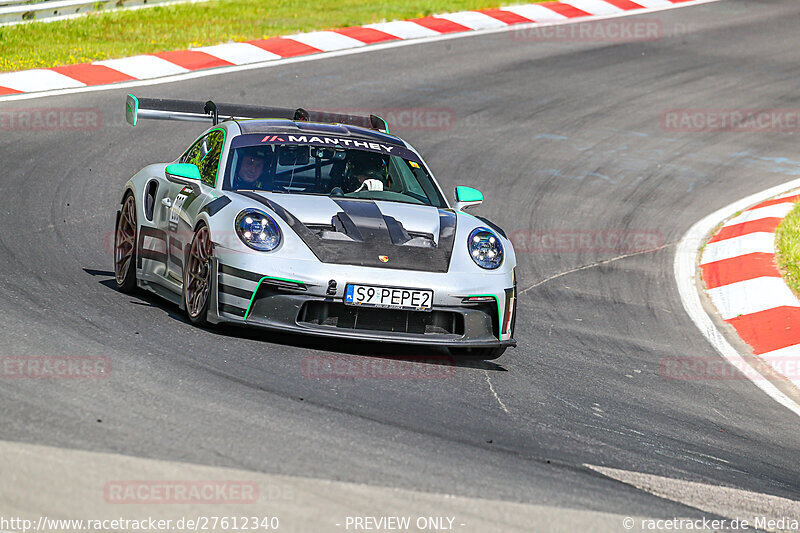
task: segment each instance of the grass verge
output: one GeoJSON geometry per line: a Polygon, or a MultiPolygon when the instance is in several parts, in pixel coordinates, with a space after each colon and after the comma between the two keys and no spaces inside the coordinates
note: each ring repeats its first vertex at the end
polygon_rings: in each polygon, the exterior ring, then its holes
{"type": "Polygon", "coordinates": [[[785,281],[796,295],[800,296],[800,203],[798,203],[790,213],[784,219],[779,226],[776,233],[776,240],[777,260],[779,268],[784,277],[785,281]]]}
{"type": "Polygon", "coordinates": [[[234,41],[245,41],[316,30],[360,25],[384,21],[423,17],[438,13],[497,7],[502,3],[498,0],[378,0],[370,3],[359,0],[318,0],[312,3],[299,0],[213,0],[208,2],[155,7],[144,9],[92,13],[85,17],[53,22],[40,22],[0,27],[0,72],[50,67],[202,46],[234,41]]]}

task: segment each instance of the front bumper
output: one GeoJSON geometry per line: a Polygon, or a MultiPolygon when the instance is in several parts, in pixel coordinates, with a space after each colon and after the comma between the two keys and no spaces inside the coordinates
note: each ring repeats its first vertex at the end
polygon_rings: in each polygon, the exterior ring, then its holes
{"type": "Polygon", "coordinates": [[[487,348],[516,345],[513,335],[513,320],[504,315],[516,312],[511,305],[515,299],[512,277],[495,276],[489,279],[495,286],[492,291],[482,290],[482,294],[494,297],[475,302],[464,303],[470,292],[456,289],[447,291],[427,280],[419,281],[419,272],[411,285],[434,289],[435,298],[431,311],[409,311],[350,306],[343,303],[343,291],[348,282],[361,282],[369,276],[358,267],[349,267],[347,274],[340,274],[334,292],[322,278],[335,279],[336,272],[327,271],[324,276],[305,280],[269,275],[233,267],[215,260],[216,289],[211,304],[210,320],[307,335],[368,341],[470,348],[487,348]]]}

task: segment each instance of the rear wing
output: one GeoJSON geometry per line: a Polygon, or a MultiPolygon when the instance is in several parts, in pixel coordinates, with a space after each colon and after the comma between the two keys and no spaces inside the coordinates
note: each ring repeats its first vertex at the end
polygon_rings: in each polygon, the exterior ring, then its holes
{"type": "Polygon", "coordinates": [[[126,102],[126,121],[135,127],[140,119],[151,119],[205,122],[210,122],[216,125],[221,120],[256,119],[266,119],[271,118],[307,122],[337,123],[358,126],[388,133],[388,125],[384,119],[375,115],[366,116],[317,111],[309,111],[302,108],[284,108],[235,104],[168,99],[138,98],[129,93],[126,102]]]}

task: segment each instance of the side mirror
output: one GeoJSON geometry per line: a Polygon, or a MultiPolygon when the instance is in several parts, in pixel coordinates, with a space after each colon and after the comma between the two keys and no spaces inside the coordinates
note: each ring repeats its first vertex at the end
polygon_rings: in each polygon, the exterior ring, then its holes
{"type": "Polygon", "coordinates": [[[479,190],[465,186],[457,186],[455,189],[455,198],[456,202],[454,208],[455,210],[460,211],[472,206],[482,203],[483,199],[483,195],[479,190]]]}
{"type": "Polygon", "coordinates": [[[166,167],[166,176],[168,181],[174,183],[191,187],[196,194],[201,194],[200,182],[201,176],[198,167],[193,164],[171,164],[166,167]]]}

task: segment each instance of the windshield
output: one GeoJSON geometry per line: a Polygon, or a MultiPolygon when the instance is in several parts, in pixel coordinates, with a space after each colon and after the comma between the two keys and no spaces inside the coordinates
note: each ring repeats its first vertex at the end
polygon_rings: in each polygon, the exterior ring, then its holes
{"type": "MultiPolygon", "coordinates": [[[[343,139],[311,137],[313,144],[280,142],[297,139],[297,136],[258,136],[258,140],[276,139],[270,142],[237,146],[243,142],[236,142],[231,149],[223,188],[229,190],[250,190],[379,200],[447,207],[432,179],[414,153],[403,147],[343,139]]],[[[303,140],[308,140],[307,136],[298,136],[303,140]]]]}

